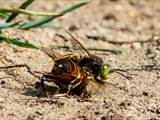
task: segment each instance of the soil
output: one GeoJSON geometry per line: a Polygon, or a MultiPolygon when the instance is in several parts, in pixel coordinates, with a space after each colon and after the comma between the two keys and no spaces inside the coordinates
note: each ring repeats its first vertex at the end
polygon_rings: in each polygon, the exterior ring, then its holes
{"type": "MultiPolygon", "coordinates": [[[[106,94],[96,93],[98,94],[91,94],[91,97],[83,98],[77,96],[63,97],[56,97],[48,91],[49,93],[48,97],[40,97],[39,95],[41,91],[38,84],[34,85],[40,81],[40,79],[34,77],[24,68],[19,68],[4,70],[0,71],[1,76],[0,83],[0,119],[3,120],[79,120],[160,120],[160,45],[159,41],[145,42],[141,43],[139,42],[128,44],[114,44],[108,41],[120,42],[143,41],[148,39],[154,34],[159,34],[160,28],[160,0],[94,0],[90,3],[75,11],[57,19],[51,22],[53,25],[62,27],[69,30],[86,48],[108,49],[122,52],[118,54],[114,54],[113,52],[97,51],[92,50],[90,52],[103,58],[104,62],[108,64],[114,69],[127,69],[128,72],[122,74],[129,75],[132,79],[127,79],[121,75],[114,73],[112,73],[108,79],[108,82],[117,86],[108,85],[106,94]]],[[[54,63],[52,59],[50,58],[40,50],[28,49],[6,44],[7,43],[1,42],[0,45],[0,66],[5,66],[19,64],[26,64],[34,71],[47,72],[51,71],[54,63]]],[[[70,45],[69,41],[65,42],[60,38],[55,36],[57,33],[65,36],[69,39],[69,35],[65,33],[63,29],[59,30],[51,28],[35,28],[28,30],[21,30],[12,28],[4,31],[8,35],[21,40],[32,43],[40,47],[48,47],[48,48],[66,45],[70,45]]],[[[57,11],[78,1],[64,1],[38,0],[33,2],[33,3],[28,9],[36,11],[57,11]]],[[[9,1],[1,0],[0,5],[4,7],[16,7],[20,5],[22,1],[15,0],[9,1]]],[[[19,15],[15,20],[30,20],[38,17],[30,17],[23,15],[19,15]]],[[[54,48],[54,50],[63,54],[70,52],[70,51],[62,49],[54,48]]]]}

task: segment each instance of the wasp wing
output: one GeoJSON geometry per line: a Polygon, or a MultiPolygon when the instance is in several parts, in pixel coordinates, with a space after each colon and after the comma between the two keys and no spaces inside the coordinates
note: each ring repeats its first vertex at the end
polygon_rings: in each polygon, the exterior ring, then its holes
{"type": "Polygon", "coordinates": [[[84,51],[86,54],[90,56],[91,55],[87,49],[79,42],[79,40],[74,37],[71,33],[66,30],[65,31],[66,33],[70,35],[72,39],[71,38],[71,43],[73,46],[74,47],[84,51]]]}
{"type": "Polygon", "coordinates": [[[55,61],[57,58],[61,56],[62,55],[56,52],[52,49],[51,48],[41,47],[40,50],[42,51],[55,61]]]}
{"type": "Polygon", "coordinates": [[[94,78],[92,79],[91,79],[88,81],[87,90],[89,92],[96,95],[106,95],[107,94],[107,90],[108,84],[107,83],[99,82],[97,82],[94,78]]]}

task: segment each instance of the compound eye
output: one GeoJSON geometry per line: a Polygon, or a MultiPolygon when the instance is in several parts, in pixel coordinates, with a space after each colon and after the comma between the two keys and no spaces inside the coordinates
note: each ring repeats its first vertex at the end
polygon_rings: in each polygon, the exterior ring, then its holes
{"type": "Polygon", "coordinates": [[[108,78],[108,76],[110,72],[110,66],[106,64],[105,64],[101,66],[100,73],[101,78],[108,78]]]}
{"type": "Polygon", "coordinates": [[[58,63],[58,68],[62,69],[63,67],[64,69],[64,66],[61,62],[59,65],[58,63]]]}
{"type": "Polygon", "coordinates": [[[60,72],[69,72],[71,67],[70,68],[70,64],[66,61],[61,61],[63,62],[60,62],[56,64],[55,65],[56,70],[58,70],[60,72]]]}

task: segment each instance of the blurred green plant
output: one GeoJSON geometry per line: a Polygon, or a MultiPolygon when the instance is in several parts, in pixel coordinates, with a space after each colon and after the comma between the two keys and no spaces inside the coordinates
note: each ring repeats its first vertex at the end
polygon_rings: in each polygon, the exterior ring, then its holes
{"type": "Polygon", "coordinates": [[[63,27],[62,26],[58,26],[49,24],[48,23],[56,18],[60,17],[77,9],[89,3],[91,1],[89,0],[79,0],[81,1],[70,6],[59,12],[55,13],[36,12],[34,11],[27,10],[25,9],[35,1],[33,0],[27,0],[21,4],[18,8],[11,9],[7,8],[0,8],[0,17],[1,17],[7,20],[4,21],[6,22],[0,23],[0,41],[4,41],[8,43],[9,44],[11,44],[19,46],[28,48],[32,48],[36,49],[38,48],[34,45],[29,43],[21,42],[13,38],[11,38],[5,35],[4,32],[1,31],[8,28],[12,28],[25,29],[25,30],[36,27],[46,27],[55,28],[59,29],[63,27]],[[32,15],[37,16],[45,16],[39,19],[28,21],[23,21],[25,22],[20,21],[16,22],[11,22],[20,14],[32,15]]]}
{"type": "Polygon", "coordinates": [[[26,9],[29,5],[33,3],[34,0],[27,0],[23,3],[22,4],[19,8],[10,9],[8,8],[0,8],[0,16],[4,17],[4,18],[8,17],[3,24],[2,26],[1,24],[1,29],[6,29],[9,24],[7,23],[14,24],[13,26],[11,24],[11,27],[15,26],[17,26],[17,28],[22,29],[28,29],[36,27],[41,27],[43,24],[43,27],[48,25],[46,25],[46,24],[51,21],[55,19],[56,18],[60,17],[77,9],[89,3],[91,1],[89,0],[84,0],[74,4],[68,7],[63,10],[56,13],[53,12],[53,13],[38,12],[27,10],[26,9]],[[32,15],[37,16],[46,16],[39,19],[30,21],[22,22],[20,23],[22,24],[15,24],[10,22],[14,19],[16,19],[14,18],[20,14],[32,15]],[[7,13],[12,13],[9,15],[5,13],[7,13]]]}
{"type": "MultiPolygon", "coordinates": [[[[56,18],[60,16],[46,16],[48,17],[44,17],[40,19],[28,22],[26,22],[19,26],[21,27],[18,28],[25,29],[29,29],[34,27],[41,26],[43,24],[47,23],[56,18]]],[[[59,12],[61,15],[65,15],[65,14],[73,11],[74,10],[75,10],[80,7],[90,2],[88,1],[85,1],[72,5],[69,7],[59,12]]]]}
{"type": "Polygon", "coordinates": [[[20,21],[12,23],[11,22],[9,23],[0,23],[0,30],[12,27],[19,25],[20,21]]]}
{"type": "MultiPolygon", "coordinates": [[[[33,4],[31,3],[35,0],[27,0],[21,4],[19,8],[21,9],[25,9],[31,4],[33,4]]],[[[8,18],[6,21],[6,22],[10,22],[20,13],[12,13],[8,18]]]]}
{"type": "Polygon", "coordinates": [[[21,42],[14,38],[11,38],[6,35],[2,32],[0,32],[0,41],[3,41],[9,44],[12,44],[18,46],[28,48],[37,49],[39,48],[34,45],[29,43],[23,42],[21,42]]]}
{"type": "Polygon", "coordinates": [[[0,17],[4,18],[8,18],[9,15],[7,13],[3,12],[4,13],[0,12],[0,17]]]}
{"type": "MultiPolygon", "coordinates": [[[[4,8],[0,8],[0,12],[10,12],[14,14],[21,14],[19,13],[23,14],[30,15],[34,16],[32,15],[37,16],[54,16],[55,17],[62,16],[62,14],[60,13],[50,13],[40,12],[36,12],[22,9],[16,9],[12,8],[14,9],[4,8]]],[[[6,22],[7,22],[7,21],[6,20],[6,22]]]]}

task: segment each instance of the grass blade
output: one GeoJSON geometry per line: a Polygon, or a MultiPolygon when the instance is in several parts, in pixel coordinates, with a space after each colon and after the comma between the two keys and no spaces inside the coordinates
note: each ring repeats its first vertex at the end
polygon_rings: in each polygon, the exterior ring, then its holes
{"type": "MultiPolygon", "coordinates": [[[[53,16],[46,16],[48,17],[44,17],[40,19],[33,21],[23,23],[20,27],[22,29],[28,29],[39,26],[48,22],[60,16],[55,16],[57,17],[53,16]]],[[[63,15],[77,9],[78,8],[90,2],[87,0],[88,1],[84,1],[73,5],[61,11],[60,10],[60,14],[64,14],[63,15]]]]}
{"type": "Polygon", "coordinates": [[[61,14],[65,14],[73,11],[74,10],[75,10],[80,7],[89,3],[91,1],[86,0],[88,1],[84,1],[73,5],[65,9],[60,12],[61,14]]]}
{"type": "Polygon", "coordinates": [[[58,16],[61,16],[63,14],[59,13],[53,13],[39,12],[32,11],[21,9],[14,9],[4,8],[0,8],[0,12],[9,12],[17,14],[21,13],[22,14],[30,15],[41,16],[56,16],[54,17],[58,16]]]}
{"type": "MultiPolygon", "coordinates": [[[[35,0],[26,0],[24,3],[23,2],[19,8],[21,9],[25,9],[35,0]]],[[[10,15],[6,21],[6,22],[10,22],[20,13],[14,13],[10,15]]]]}
{"type": "Polygon", "coordinates": [[[9,44],[12,44],[18,46],[27,48],[38,49],[35,45],[29,43],[21,42],[13,38],[9,38],[9,37],[5,35],[1,32],[0,35],[0,41],[4,41],[9,44]]]}
{"type": "Polygon", "coordinates": [[[5,29],[11,27],[13,27],[19,25],[20,21],[12,23],[0,23],[0,30],[5,29]]]}
{"type": "Polygon", "coordinates": [[[7,13],[1,12],[0,11],[0,16],[4,18],[7,18],[9,15],[7,13]]]}
{"type": "Polygon", "coordinates": [[[44,24],[38,27],[43,28],[47,28],[56,29],[59,30],[57,29],[62,29],[64,27],[60,25],[49,24],[51,23],[47,23],[45,24],[44,24]]]}

